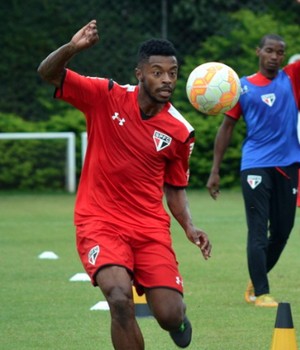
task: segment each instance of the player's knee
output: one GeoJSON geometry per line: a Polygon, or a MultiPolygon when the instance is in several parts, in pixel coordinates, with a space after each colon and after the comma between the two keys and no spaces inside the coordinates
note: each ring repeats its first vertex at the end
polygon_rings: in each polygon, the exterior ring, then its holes
{"type": "Polygon", "coordinates": [[[155,315],[157,321],[162,329],[169,331],[171,330],[178,329],[182,322],[184,317],[184,312],[182,307],[178,305],[178,306],[174,307],[170,309],[165,308],[161,308],[155,315]]]}
{"type": "Polygon", "coordinates": [[[128,293],[121,288],[119,287],[114,287],[106,294],[106,298],[109,305],[112,317],[122,323],[127,321],[127,319],[135,317],[134,306],[133,300],[132,299],[129,293],[128,293]]]}

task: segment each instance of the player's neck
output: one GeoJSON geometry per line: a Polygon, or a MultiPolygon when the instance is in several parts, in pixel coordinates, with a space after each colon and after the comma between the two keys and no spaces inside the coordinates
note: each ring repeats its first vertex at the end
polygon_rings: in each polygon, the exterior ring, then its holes
{"type": "Polygon", "coordinates": [[[278,72],[278,70],[272,70],[260,69],[260,73],[265,77],[270,80],[272,80],[277,76],[278,72]]]}
{"type": "Polygon", "coordinates": [[[156,115],[164,108],[165,104],[165,103],[160,104],[156,103],[155,104],[151,104],[145,103],[147,104],[140,103],[139,105],[142,118],[143,119],[148,119],[156,115]]]}

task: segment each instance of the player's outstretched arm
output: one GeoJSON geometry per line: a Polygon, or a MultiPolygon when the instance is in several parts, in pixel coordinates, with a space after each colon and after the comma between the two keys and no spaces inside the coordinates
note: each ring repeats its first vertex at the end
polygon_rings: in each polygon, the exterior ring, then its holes
{"type": "Polygon", "coordinates": [[[210,175],[207,182],[206,186],[212,198],[215,199],[217,198],[220,192],[219,190],[220,180],[219,172],[220,170],[220,166],[227,148],[230,142],[232,136],[233,130],[236,124],[236,121],[229,117],[225,116],[223,122],[220,127],[215,139],[214,148],[213,164],[210,175]]]}
{"type": "Polygon", "coordinates": [[[42,79],[55,86],[60,87],[64,74],[65,67],[69,60],[75,55],[81,51],[86,49],[92,46],[98,42],[99,38],[96,20],[93,20],[79,30],[72,38],[68,43],[62,46],[53,52],[42,61],[38,68],[38,72],[42,79]]]}
{"type": "Polygon", "coordinates": [[[184,230],[188,239],[193,243],[197,245],[200,249],[204,258],[207,259],[210,257],[212,247],[207,235],[204,231],[198,229],[193,225],[192,220],[191,214],[189,208],[186,192],[184,189],[179,189],[168,185],[164,185],[164,190],[168,206],[173,216],[177,220],[184,230]]]}

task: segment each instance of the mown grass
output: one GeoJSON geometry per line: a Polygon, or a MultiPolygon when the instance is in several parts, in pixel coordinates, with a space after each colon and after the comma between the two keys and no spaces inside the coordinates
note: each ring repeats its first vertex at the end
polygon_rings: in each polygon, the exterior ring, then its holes
{"type": "MultiPolygon", "coordinates": [[[[77,350],[112,349],[110,338],[110,320],[108,311],[90,311],[90,308],[103,298],[99,290],[91,286],[89,282],[69,282],[74,273],[83,272],[75,247],[73,220],[74,195],[65,194],[18,194],[0,193],[0,265],[1,271],[0,308],[0,348],[4,350],[30,350],[34,349],[77,350]],[[37,258],[42,251],[53,251],[60,257],[56,260],[42,260],[37,258]]],[[[177,224],[173,222],[173,239],[185,285],[185,299],[194,331],[193,341],[189,349],[194,350],[270,350],[276,316],[276,309],[259,309],[247,304],[243,301],[244,289],[248,279],[245,250],[246,238],[246,230],[242,198],[239,191],[224,191],[216,202],[211,200],[206,191],[189,191],[190,204],[195,223],[209,234],[214,247],[210,261],[204,261],[196,247],[189,242],[177,224]]],[[[290,303],[298,345],[300,344],[300,281],[299,277],[300,225],[300,208],[298,208],[296,222],[292,235],[278,265],[270,274],[272,294],[280,300],[290,303]]],[[[166,332],[162,331],[153,318],[139,318],[138,321],[143,332],[147,350],[169,350],[176,349],[166,332]]]]}

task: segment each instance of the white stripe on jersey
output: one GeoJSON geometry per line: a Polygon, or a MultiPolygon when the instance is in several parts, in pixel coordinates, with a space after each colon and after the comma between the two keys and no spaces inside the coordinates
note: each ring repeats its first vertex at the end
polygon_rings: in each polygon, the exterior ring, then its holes
{"type": "Polygon", "coordinates": [[[173,105],[171,105],[168,111],[172,116],[181,122],[185,125],[189,132],[190,133],[194,131],[194,128],[192,126],[181,114],[173,105]]]}

